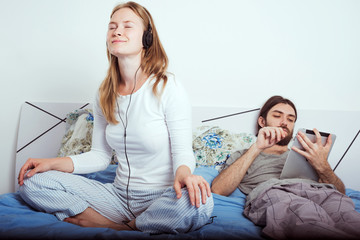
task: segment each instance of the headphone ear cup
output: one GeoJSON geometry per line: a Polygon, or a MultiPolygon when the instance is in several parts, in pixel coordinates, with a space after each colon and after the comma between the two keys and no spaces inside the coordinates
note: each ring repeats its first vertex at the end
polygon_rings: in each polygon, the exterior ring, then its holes
{"type": "Polygon", "coordinates": [[[151,47],[153,40],[153,35],[151,31],[151,26],[149,26],[148,30],[144,31],[144,32],[142,40],[143,45],[145,49],[147,49],[151,47]]]}

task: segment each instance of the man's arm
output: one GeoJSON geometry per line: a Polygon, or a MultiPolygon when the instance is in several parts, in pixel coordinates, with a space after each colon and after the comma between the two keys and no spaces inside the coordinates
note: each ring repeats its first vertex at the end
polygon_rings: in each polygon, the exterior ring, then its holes
{"type": "Polygon", "coordinates": [[[322,145],[321,136],[318,130],[314,129],[316,137],[316,142],[314,143],[309,140],[304,133],[300,132],[298,133],[297,137],[300,143],[304,148],[304,150],[301,150],[293,146],[293,150],[304,156],[309,162],[317,172],[319,176],[319,182],[324,183],[329,183],[334,185],[339,192],[345,194],[345,187],[342,181],[336,175],[332,170],[327,160],[331,145],[332,142],[331,135],[327,138],[327,141],[325,145],[322,145]]]}
{"type": "Polygon", "coordinates": [[[211,189],[213,193],[214,193],[226,196],[230,195],[236,188],[240,183],[244,177],[248,169],[251,165],[255,158],[264,150],[273,146],[287,136],[287,134],[282,128],[278,127],[264,127],[259,130],[258,136],[256,141],[248,150],[244,155],[239,158],[232,164],[228,168],[224,170],[213,180],[211,189]]]}
{"type": "Polygon", "coordinates": [[[248,169],[256,157],[260,154],[261,150],[257,148],[255,142],[248,150],[248,151],[239,158],[227,168],[222,171],[212,182],[211,191],[217,194],[227,196],[231,194],[235,190],[242,180],[246,173],[248,169]]]}
{"type": "Polygon", "coordinates": [[[318,171],[319,178],[319,182],[324,183],[329,183],[334,185],[338,191],[344,194],[345,194],[345,186],[341,179],[333,172],[329,164],[326,164],[329,166],[325,168],[324,169],[322,172],[318,171]]]}

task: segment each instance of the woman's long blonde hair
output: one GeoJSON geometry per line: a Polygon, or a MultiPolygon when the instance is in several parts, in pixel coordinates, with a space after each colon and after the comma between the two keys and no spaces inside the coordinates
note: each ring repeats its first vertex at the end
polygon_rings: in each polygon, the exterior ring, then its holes
{"type": "MultiPolygon", "coordinates": [[[[153,39],[152,45],[147,49],[143,49],[140,67],[144,73],[148,76],[152,75],[155,80],[153,87],[153,92],[156,97],[162,94],[157,91],[157,86],[162,80],[164,88],[168,79],[166,75],[166,71],[168,66],[168,58],[158,36],[153,20],[147,9],[140,5],[134,2],[128,2],[115,6],[110,16],[110,19],[117,10],[124,8],[129,8],[138,16],[143,20],[144,29],[148,29],[149,23],[152,29],[153,39]]],[[[107,48],[107,55],[109,62],[109,67],[105,78],[99,88],[100,104],[103,113],[107,121],[112,124],[117,124],[118,122],[115,117],[115,112],[117,93],[120,80],[120,71],[117,57],[111,55],[107,48]]]]}

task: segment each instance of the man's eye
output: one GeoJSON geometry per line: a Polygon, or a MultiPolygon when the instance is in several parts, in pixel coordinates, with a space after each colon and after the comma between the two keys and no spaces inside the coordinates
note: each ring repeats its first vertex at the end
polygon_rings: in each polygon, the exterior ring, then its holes
{"type": "Polygon", "coordinates": [[[294,122],[294,119],[290,118],[287,120],[290,122],[294,122]]]}

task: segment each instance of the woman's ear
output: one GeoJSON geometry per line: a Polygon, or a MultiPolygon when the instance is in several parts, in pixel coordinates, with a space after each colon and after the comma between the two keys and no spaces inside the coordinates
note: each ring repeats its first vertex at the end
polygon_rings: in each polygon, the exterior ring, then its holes
{"type": "Polygon", "coordinates": [[[258,122],[259,126],[263,127],[267,124],[264,123],[266,123],[265,119],[261,116],[258,118],[258,122]]]}

